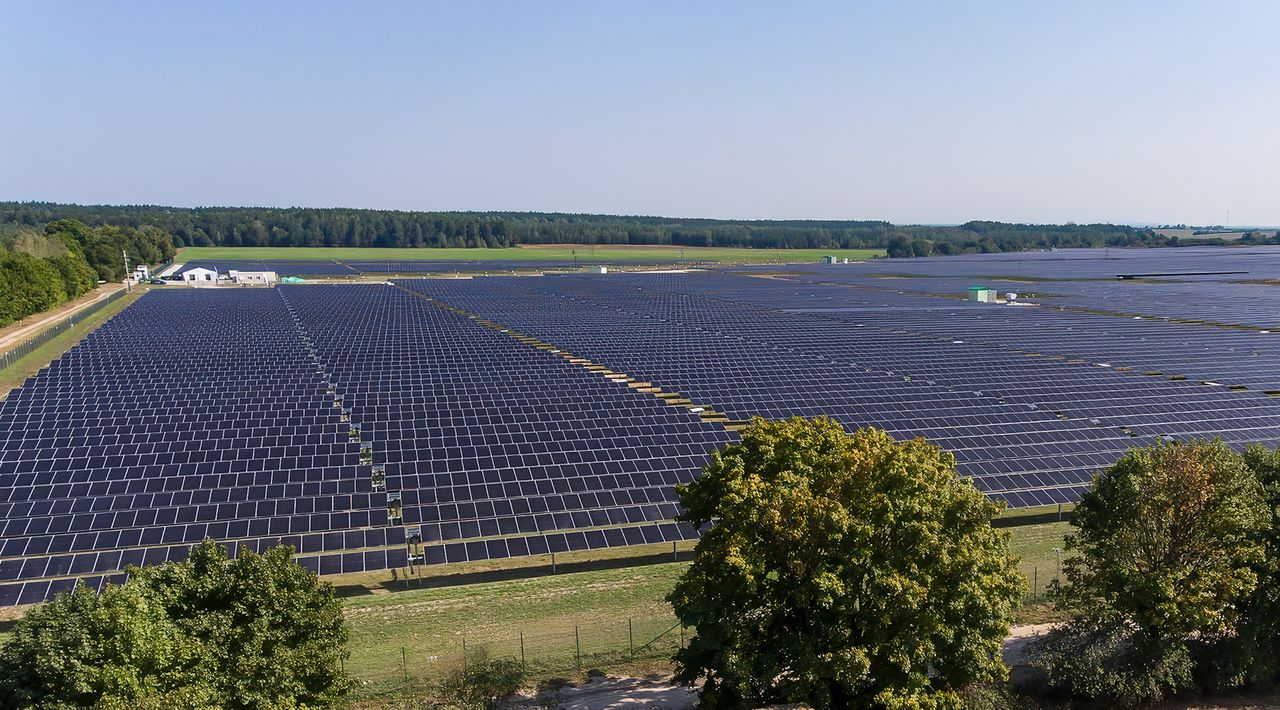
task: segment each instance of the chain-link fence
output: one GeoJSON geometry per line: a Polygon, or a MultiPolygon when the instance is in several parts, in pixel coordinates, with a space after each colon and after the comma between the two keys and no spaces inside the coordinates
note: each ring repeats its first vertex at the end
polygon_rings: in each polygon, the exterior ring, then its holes
{"type": "Polygon", "coordinates": [[[1038,564],[1032,565],[1024,564],[1020,566],[1020,570],[1027,580],[1027,590],[1025,596],[1025,601],[1041,601],[1046,599],[1052,583],[1063,579],[1061,566],[1057,564],[1047,566],[1038,564]]]}
{"type": "Polygon", "coordinates": [[[19,343],[0,355],[0,370],[7,368],[59,335],[68,331],[102,309],[126,295],[127,291],[122,289],[83,309],[73,313],[51,324],[33,336],[19,343]]]}
{"type": "Polygon", "coordinates": [[[415,681],[433,681],[479,657],[516,659],[531,676],[553,676],[560,673],[587,672],[652,661],[666,662],[688,639],[690,632],[671,616],[646,618],[620,618],[598,619],[570,625],[521,628],[488,628],[446,635],[412,635],[403,644],[381,645],[357,642],[352,644],[350,657],[344,663],[344,669],[359,680],[369,684],[384,685],[415,681]]]}

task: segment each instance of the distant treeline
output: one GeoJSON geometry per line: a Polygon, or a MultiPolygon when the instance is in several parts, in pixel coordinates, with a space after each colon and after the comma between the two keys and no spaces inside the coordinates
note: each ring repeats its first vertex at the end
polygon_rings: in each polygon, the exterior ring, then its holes
{"type": "Polygon", "coordinates": [[[1150,229],[1108,224],[1035,225],[977,221],[955,226],[899,226],[883,221],[754,221],[543,213],[469,212],[416,212],[336,208],[180,208],[157,206],[85,206],[64,204],[0,202],[0,221],[32,226],[67,217],[93,225],[153,226],[172,234],[175,246],[418,247],[505,247],[523,244],[575,243],[777,248],[882,248],[895,257],[1073,247],[1126,246],[1160,246],[1223,243],[1219,240],[1182,240],[1161,236],[1150,229]]]}
{"type": "Polygon", "coordinates": [[[99,280],[120,282],[125,277],[123,253],[127,251],[132,263],[158,264],[172,259],[175,249],[168,234],[155,226],[127,227],[106,225],[95,228],[75,220],[58,219],[35,227],[17,223],[0,224],[0,327],[72,300],[97,287],[99,280]]]}

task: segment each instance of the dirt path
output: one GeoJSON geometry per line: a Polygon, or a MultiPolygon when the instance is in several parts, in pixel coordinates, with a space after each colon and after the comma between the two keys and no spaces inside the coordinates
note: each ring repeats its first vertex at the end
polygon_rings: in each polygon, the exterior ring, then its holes
{"type": "Polygon", "coordinates": [[[1056,623],[1041,624],[1013,627],[1010,631],[1010,635],[1004,644],[1003,657],[1005,664],[1011,667],[1024,664],[1026,651],[1030,644],[1039,637],[1056,627],[1056,623]]]}
{"type": "Polygon", "coordinates": [[[0,330],[0,351],[3,351],[40,331],[49,325],[67,317],[124,289],[124,284],[104,284],[89,294],[53,310],[34,315],[0,330]]]}
{"type": "Polygon", "coordinates": [[[516,705],[520,708],[555,707],[565,710],[613,710],[623,708],[649,708],[671,710],[679,710],[698,707],[697,694],[690,688],[673,684],[670,677],[654,676],[642,678],[601,676],[594,678],[588,683],[543,692],[536,701],[532,699],[516,705]]]}

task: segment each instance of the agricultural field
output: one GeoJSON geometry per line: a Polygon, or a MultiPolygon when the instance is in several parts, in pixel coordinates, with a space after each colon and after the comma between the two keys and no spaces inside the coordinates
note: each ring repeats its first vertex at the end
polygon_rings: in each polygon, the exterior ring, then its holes
{"type": "Polygon", "coordinates": [[[612,262],[676,263],[680,262],[765,263],[817,261],[823,256],[832,255],[852,261],[884,256],[884,251],[876,249],[765,249],[613,245],[526,245],[510,248],[404,248],[204,247],[188,247],[179,251],[177,262],[254,260],[259,261],[355,261],[575,261],[606,260],[612,262]]]}

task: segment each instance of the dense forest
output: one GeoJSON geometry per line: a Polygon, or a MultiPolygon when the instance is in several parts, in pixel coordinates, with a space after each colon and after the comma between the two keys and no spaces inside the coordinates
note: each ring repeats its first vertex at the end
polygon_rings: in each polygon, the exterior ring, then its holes
{"type": "Polygon", "coordinates": [[[158,264],[172,259],[175,249],[167,233],[153,226],[129,227],[106,225],[95,228],[75,220],[60,219],[36,227],[12,223],[0,224],[0,327],[76,298],[97,287],[99,280],[121,282],[124,276],[123,252],[128,252],[132,263],[158,264]]]}
{"type": "Polygon", "coordinates": [[[74,219],[96,226],[112,224],[136,228],[154,226],[172,235],[175,246],[505,247],[521,244],[573,243],[582,244],[646,244],[692,246],[779,248],[884,248],[894,257],[1093,246],[1168,246],[1193,243],[1223,243],[1214,239],[1180,240],[1159,235],[1149,229],[1107,224],[1032,225],[977,221],[955,226],[899,226],[883,221],[750,221],[572,214],[485,212],[421,212],[331,208],[181,208],[157,206],[85,206],[50,203],[0,202],[0,222],[34,227],[57,219],[74,219]]]}

